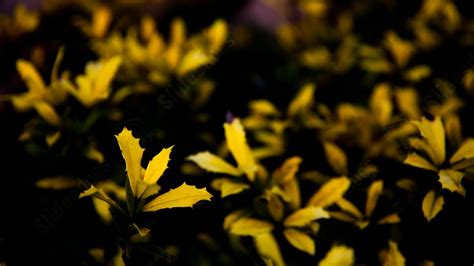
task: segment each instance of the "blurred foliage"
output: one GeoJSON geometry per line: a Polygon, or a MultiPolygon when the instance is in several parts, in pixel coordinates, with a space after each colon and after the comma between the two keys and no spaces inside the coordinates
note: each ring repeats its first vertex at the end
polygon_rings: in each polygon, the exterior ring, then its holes
{"type": "Polygon", "coordinates": [[[0,75],[0,118],[2,123],[3,171],[1,182],[0,265],[209,265],[460,265],[474,262],[469,242],[474,236],[472,212],[474,171],[474,128],[469,120],[474,113],[474,5],[469,0],[428,0],[406,1],[382,0],[343,1],[313,0],[273,0],[217,1],[209,0],[101,1],[97,0],[75,1],[46,0],[18,2],[8,1],[0,5],[0,58],[4,67],[0,75]]]}

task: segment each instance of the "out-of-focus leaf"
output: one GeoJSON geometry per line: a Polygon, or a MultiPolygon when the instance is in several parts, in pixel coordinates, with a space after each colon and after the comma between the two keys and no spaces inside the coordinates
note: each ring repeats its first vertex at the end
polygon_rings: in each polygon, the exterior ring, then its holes
{"type": "Polygon", "coordinates": [[[287,217],[284,222],[284,225],[288,227],[303,227],[307,225],[311,222],[315,220],[325,218],[330,218],[329,213],[322,208],[320,207],[309,206],[294,212],[287,217]]]}
{"type": "Polygon", "coordinates": [[[382,252],[381,261],[383,266],[404,266],[405,264],[405,259],[403,255],[401,253],[398,248],[397,243],[393,242],[394,241],[389,241],[389,249],[383,253],[382,252]]]}
{"type": "Polygon", "coordinates": [[[227,146],[231,152],[235,160],[237,161],[239,168],[243,170],[251,182],[255,179],[255,174],[257,170],[257,165],[255,161],[254,157],[248,144],[246,138],[244,129],[239,119],[235,118],[229,123],[225,123],[224,126],[225,134],[226,138],[227,146]]]}
{"type": "Polygon", "coordinates": [[[436,117],[432,122],[423,116],[420,121],[412,121],[419,130],[421,134],[428,142],[433,150],[434,154],[433,159],[434,157],[436,165],[440,165],[444,162],[445,158],[445,133],[443,125],[440,117],[436,117]]]}
{"type": "Polygon", "coordinates": [[[312,205],[313,206],[325,207],[330,205],[338,201],[344,194],[350,185],[350,181],[347,177],[341,176],[343,177],[334,178],[325,183],[310,199],[307,204],[308,206],[312,205]]]}
{"type": "Polygon", "coordinates": [[[274,179],[279,183],[285,183],[295,178],[295,176],[297,172],[302,161],[301,157],[295,156],[286,160],[281,167],[276,170],[273,175],[274,179]]]}
{"type": "Polygon", "coordinates": [[[219,157],[207,151],[201,152],[187,157],[188,160],[192,161],[198,165],[202,168],[210,172],[228,174],[234,176],[238,176],[242,174],[242,172],[219,157]]]}
{"type": "Polygon", "coordinates": [[[378,199],[380,196],[382,192],[383,188],[383,181],[381,180],[377,180],[372,183],[369,188],[367,194],[366,206],[365,211],[367,217],[371,216],[376,206],[378,199]]]}
{"type": "Polygon", "coordinates": [[[326,157],[329,163],[334,170],[337,174],[343,175],[347,174],[347,157],[344,151],[336,145],[333,143],[327,141],[323,143],[323,146],[325,151],[326,157]]]}
{"type": "Polygon", "coordinates": [[[268,232],[269,233],[264,233],[254,236],[254,240],[256,248],[258,252],[261,257],[270,259],[275,266],[282,266],[286,265],[283,259],[278,243],[272,234],[268,232]]]}
{"type": "Polygon", "coordinates": [[[464,141],[464,142],[450,159],[450,164],[454,164],[462,160],[474,158],[474,139],[468,139],[464,141]]]}
{"type": "Polygon", "coordinates": [[[392,116],[393,106],[391,96],[391,89],[389,84],[385,83],[382,83],[377,85],[374,89],[370,98],[370,107],[375,118],[378,124],[383,126],[388,124],[392,116]]]}
{"type": "Polygon", "coordinates": [[[333,246],[328,252],[324,258],[320,261],[318,265],[321,266],[350,266],[354,265],[355,261],[355,258],[353,249],[349,247],[341,245],[337,246],[333,246]]]}
{"type": "Polygon", "coordinates": [[[77,186],[78,184],[77,180],[73,178],[65,176],[57,176],[55,177],[50,177],[44,178],[40,180],[35,183],[36,186],[43,189],[47,189],[60,190],[73,188],[77,186]]]}
{"type": "Polygon", "coordinates": [[[308,235],[307,234],[295,229],[285,229],[283,233],[288,242],[294,247],[298,249],[311,255],[315,255],[315,249],[316,249],[314,240],[308,235]]]}
{"type": "Polygon", "coordinates": [[[430,190],[425,196],[422,203],[422,207],[423,213],[425,217],[428,221],[431,221],[442,209],[444,204],[444,200],[443,196],[436,196],[436,194],[434,190],[430,190]]]}
{"type": "Polygon", "coordinates": [[[308,111],[311,107],[313,104],[313,99],[315,90],[315,86],[312,84],[308,83],[302,87],[294,99],[293,99],[288,108],[288,114],[289,116],[293,116],[297,114],[298,113],[304,113],[308,111]]]}
{"type": "Polygon", "coordinates": [[[244,218],[239,219],[231,225],[230,229],[230,233],[237,235],[244,236],[256,236],[260,234],[270,233],[273,229],[274,228],[272,224],[266,221],[261,220],[253,218],[244,217],[244,218]]]}
{"type": "Polygon", "coordinates": [[[434,166],[428,161],[417,153],[410,153],[406,158],[404,162],[404,163],[415,167],[422,168],[428,170],[435,171],[437,170],[435,166],[434,166]]]}

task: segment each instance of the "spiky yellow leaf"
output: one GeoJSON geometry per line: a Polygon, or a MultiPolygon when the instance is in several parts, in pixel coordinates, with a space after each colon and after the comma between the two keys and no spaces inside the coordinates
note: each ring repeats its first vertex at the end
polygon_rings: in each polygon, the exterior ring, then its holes
{"type": "Polygon", "coordinates": [[[131,131],[126,128],[124,128],[120,134],[116,135],[117,140],[124,159],[126,164],[126,170],[128,177],[129,183],[132,191],[134,195],[138,195],[136,193],[137,184],[138,180],[141,180],[141,163],[142,157],[144,150],[139,144],[139,140],[133,136],[131,131]]]}
{"type": "Polygon", "coordinates": [[[310,205],[324,207],[328,206],[334,203],[340,199],[344,194],[350,185],[350,181],[347,177],[341,176],[343,177],[334,178],[325,183],[310,199],[307,204],[308,206],[310,205]]]}
{"type": "Polygon", "coordinates": [[[184,183],[182,185],[165,193],[158,196],[149,202],[143,207],[143,211],[146,212],[155,211],[163,209],[174,208],[187,207],[191,207],[198,202],[202,200],[206,200],[210,201],[212,196],[205,188],[199,189],[194,186],[186,185],[188,184],[184,183]]]}
{"type": "Polygon", "coordinates": [[[153,184],[157,182],[167,168],[170,155],[170,154],[173,147],[172,145],[171,147],[162,149],[162,151],[158,154],[149,162],[145,172],[144,179],[143,179],[146,183],[151,184],[153,184]]]}
{"type": "Polygon", "coordinates": [[[308,235],[307,234],[295,229],[285,229],[283,233],[288,242],[294,247],[298,249],[311,255],[315,255],[315,249],[316,249],[314,240],[308,235]]]}
{"type": "Polygon", "coordinates": [[[442,188],[450,190],[452,192],[456,192],[464,196],[465,196],[465,192],[464,188],[461,183],[462,178],[465,174],[461,172],[449,169],[445,169],[438,172],[439,180],[440,184],[441,182],[442,188]]]}

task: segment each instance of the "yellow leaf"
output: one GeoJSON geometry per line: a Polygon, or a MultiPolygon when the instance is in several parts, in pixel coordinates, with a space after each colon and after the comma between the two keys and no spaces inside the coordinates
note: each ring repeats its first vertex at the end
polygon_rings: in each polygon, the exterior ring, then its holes
{"type": "Polygon", "coordinates": [[[339,147],[333,143],[332,142],[324,141],[323,146],[325,151],[326,157],[329,163],[336,173],[340,175],[344,175],[347,174],[347,158],[345,152],[339,147]]]}
{"type": "Polygon", "coordinates": [[[315,255],[315,243],[313,239],[308,235],[307,234],[295,229],[285,229],[283,233],[288,242],[294,247],[298,249],[311,255],[315,255]]]}
{"type": "Polygon", "coordinates": [[[416,82],[418,82],[425,78],[429,77],[431,74],[431,68],[427,65],[419,65],[411,68],[404,72],[404,78],[409,81],[416,82]]]}
{"type": "Polygon", "coordinates": [[[145,173],[143,181],[144,181],[149,184],[153,184],[157,182],[167,168],[171,150],[173,147],[172,145],[171,147],[162,149],[162,151],[157,155],[149,162],[147,167],[145,173]]]}
{"type": "Polygon", "coordinates": [[[311,222],[318,219],[329,218],[329,213],[322,208],[320,207],[309,206],[296,211],[291,214],[285,219],[284,224],[287,227],[303,227],[307,225],[311,222]]]}
{"type": "Polygon", "coordinates": [[[108,203],[96,198],[93,198],[92,201],[95,209],[97,213],[101,219],[104,223],[110,223],[112,220],[112,216],[109,209],[110,207],[110,205],[108,203]]]}
{"type": "Polygon", "coordinates": [[[282,188],[286,196],[287,196],[289,205],[294,209],[299,208],[301,204],[301,198],[300,191],[297,179],[293,179],[284,183],[282,186],[282,188]]]}
{"type": "Polygon", "coordinates": [[[394,241],[389,241],[389,248],[387,252],[382,257],[382,265],[385,266],[404,266],[405,264],[405,259],[398,249],[397,243],[393,242],[394,241]]]}
{"type": "Polygon", "coordinates": [[[219,157],[207,151],[201,152],[187,157],[187,160],[193,161],[195,163],[200,167],[210,172],[228,174],[234,176],[238,176],[242,174],[242,172],[219,157]]]}
{"type": "Polygon", "coordinates": [[[328,206],[338,201],[344,194],[350,185],[350,181],[347,177],[341,176],[343,177],[334,178],[323,184],[321,188],[311,197],[307,204],[308,206],[310,205],[324,207],[328,206]]]}
{"type": "Polygon", "coordinates": [[[458,149],[452,157],[451,158],[449,163],[454,164],[462,160],[474,158],[474,139],[467,139],[458,149]]]}
{"type": "Polygon", "coordinates": [[[128,177],[129,183],[132,191],[135,196],[137,195],[137,186],[138,180],[141,180],[141,161],[144,149],[139,145],[139,140],[133,136],[131,131],[126,128],[124,128],[120,134],[116,136],[121,152],[126,164],[126,170],[128,177]]]}
{"type": "Polygon", "coordinates": [[[226,230],[230,230],[230,229],[233,224],[234,223],[240,219],[249,215],[249,213],[248,211],[244,209],[240,209],[232,212],[229,214],[224,218],[223,228],[226,230]]]}
{"type": "Polygon", "coordinates": [[[420,111],[418,103],[418,94],[416,90],[413,88],[409,87],[407,88],[399,88],[395,90],[395,96],[397,103],[397,105],[401,112],[408,116],[408,118],[413,119],[419,119],[421,111],[420,111]]]}
{"type": "Polygon", "coordinates": [[[445,158],[445,133],[442,122],[440,117],[436,117],[432,122],[423,116],[420,121],[412,121],[419,130],[421,134],[427,141],[433,149],[435,162],[436,165],[440,165],[444,162],[445,158]]]}
{"type": "Polygon", "coordinates": [[[229,179],[222,178],[224,179],[219,179],[224,182],[222,182],[220,188],[221,193],[221,197],[224,198],[231,195],[237,194],[251,187],[247,184],[239,182],[235,182],[229,179]]]}
{"type": "Polygon", "coordinates": [[[299,60],[301,63],[303,65],[313,69],[317,69],[322,68],[329,67],[331,62],[331,54],[327,48],[325,47],[318,47],[314,48],[308,49],[302,52],[299,56],[299,60]]]}
{"type": "Polygon", "coordinates": [[[457,171],[449,169],[444,169],[446,170],[440,170],[438,174],[439,178],[439,182],[441,183],[442,187],[442,188],[450,190],[452,192],[457,192],[462,195],[465,196],[465,192],[464,188],[461,183],[461,181],[464,175],[464,173],[457,171]]]}
{"type": "Polygon", "coordinates": [[[344,198],[340,198],[336,203],[344,212],[346,212],[351,215],[360,220],[363,219],[363,215],[362,214],[356,206],[352,203],[344,198]]]}
{"type": "Polygon", "coordinates": [[[436,194],[434,190],[430,190],[425,196],[422,203],[422,207],[423,213],[425,217],[428,221],[431,221],[442,209],[444,204],[444,200],[443,196],[440,196],[436,197],[436,194]]]}
{"type": "Polygon", "coordinates": [[[269,101],[267,100],[262,99],[258,100],[254,100],[249,102],[249,106],[250,112],[254,115],[256,115],[267,116],[280,114],[277,108],[269,101]]]}
{"type": "Polygon", "coordinates": [[[49,133],[46,137],[46,142],[48,146],[49,147],[53,146],[59,139],[61,136],[61,132],[59,130],[54,133],[50,134],[49,133]]]}
{"type": "Polygon", "coordinates": [[[122,60],[118,55],[105,61],[94,62],[90,62],[86,65],[85,74],[76,76],[77,89],[73,85],[65,87],[69,92],[86,107],[90,107],[98,102],[108,98],[110,94],[110,84],[118,69],[122,60]]]}
{"type": "Polygon", "coordinates": [[[288,114],[289,116],[293,116],[297,114],[298,113],[305,112],[309,110],[313,104],[313,99],[315,90],[315,86],[312,84],[308,83],[302,87],[296,96],[291,102],[288,108],[288,114]]]}
{"type": "Polygon", "coordinates": [[[227,145],[233,156],[237,162],[240,169],[244,171],[251,182],[255,179],[255,174],[257,170],[257,165],[254,158],[250,148],[247,143],[243,126],[241,124],[239,119],[234,118],[232,122],[224,124],[225,133],[227,145]]]}
{"type": "Polygon", "coordinates": [[[206,200],[210,201],[212,196],[205,188],[199,189],[194,186],[190,186],[185,183],[175,189],[171,189],[170,191],[160,195],[155,198],[149,202],[143,207],[143,211],[147,212],[170,208],[191,207],[198,202],[202,200],[206,200]]]}
{"type": "Polygon", "coordinates": [[[34,66],[30,62],[21,59],[16,61],[16,67],[21,77],[26,84],[30,93],[39,98],[43,97],[46,93],[46,86],[43,80],[38,72],[34,66]]]}
{"type": "Polygon", "coordinates": [[[108,29],[110,23],[112,19],[112,13],[110,9],[108,7],[104,6],[99,6],[95,8],[94,8],[93,12],[91,25],[90,32],[91,36],[97,38],[102,38],[106,33],[108,29]]]}
{"type": "Polygon", "coordinates": [[[346,212],[340,211],[330,211],[329,213],[330,217],[344,222],[352,223],[356,225],[362,221],[363,221],[346,212]]]}
{"type": "Polygon", "coordinates": [[[196,48],[198,49],[195,49],[191,50],[184,54],[176,70],[176,73],[181,77],[204,66],[213,62],[213,58],[205,53],[202,49],[196,48]]]}
{"type": "Polygon", "coordinates": [[[77,180],[73,178],[64,176],[58,176],[54,177],[50,177],[44,178],[40,180],[35,183],[36,186],[43,189],[47,189],[60,190],[73,188],[77,186],[77,180]]]}
{"type": "Polygon", "coordinates": [[[48,103],[44,101],[39,101],[34,104],[34,107],[38,114],[47,122],[51,125],[55,126],[59,126],[60,122],[60,118],[52,106],[48,103]]]}
{"type": "Polygon", "coordinates": [[[295,156],[286,160],[281,167],[280,167],[274,172],[273,177],[276,181],[278,183],[285,183],[295,178],[295,176],[297,172],[302,161],[301,157],[295,156]]]}
{"type": "Polygon", "coordinates": [[[404,163],[415,167],[422,168],[428,170],[435,171],[437,170],[435,166],[434,166],[428,161],[418,154],[416,153],[410,153],[404,161],[404,163]]]}
{"type": "Polygon", "coordinates": [[[269,211],[272,217],[275,221],[281,221],[282,217],[283,219],[284,210],[284,206],[282,202],[278,196],[272,193],[270,193],[269,198],[267,204],[268,211],[269,211]]]}
{"type": "Polygon", "coordinates": [[[256,248],[260,256],[271,260],[275,266],[282,266],[286,265],[283,259],[278,243],[274,237],[271,233],[263,233],[258,235],[254,236],[254,240],[256,248]]]}
{"type": "Polygon", "coordinates": [[[370,107],[375,118],[378,124],[383,126],[387,125],[390,121],[392,114],[393,107],[391,97],[391,89],[389,83],[382,83],[377,85],[374,89],[370,98],[370,107]]]}
{"type": "Polygon", "coordinates": [[[105,159],[104,160],[104,155],[99,151],[95,145],[91,145],[86,149],[85,154],[86,157],[99,163],[103,163],[105,159]]]}
{"type": "Polygon", "coordinates": [[[400,67],[404,67],[408,62],[414,53],[415,51],[415,46],[411,42],[401,39],[395,32],[391,31],[386,33],[384,43],[387,48],[391,53],[396,63],[400,67]]]}
{"type": "Polygon", "coordinates": [[[464,73],[463,80],[462,78],[462,83],[469,94],[470,92],[471,96],[474,92],[474,68],[470,68],[472,69],[467,69],[464,73]]]}
{"type": "Polygon", "coordinates": [[[392,224],[399,223],[401,220],[398,214],[397,213],[393,213],[393,214],[388,215],[380,219],[377,223],[378,224],[392,224]]]}
{"type": "Polygon", "coordinates": [[[342,245],[338,246],[333,246],[319,263],[318,265],[321,266],[350,266],[354,265],[355,259],[354,252],[352,248],[342,245]]]}
{"type": "Polygon", "coordinates": [[[369,217],[371,216],[376,205],[379,197],[381,195],[383,188],[383,181],[381,180],[377,180],[372,183],[369,188],[367,194],[366,207],[365,212],[366,210],[366,216],[369,217]]]}
{"type": "Polygon", "coordinates": [[[273,229],[273,225],[269,222],[257,219],[244,217],[244,218],[239,219],[232,224],[230,228],[230,233],[237,235],[244,236],[255,236],[257,235],[271,232],[273,229]]]}
{"type": "Polygon", "coordinates": [[[209,42],[209,50],[210,54],[215,54],[219,53],[224,45],[227,38],[228,32],[228,26],[224,19],[218,19],[206,30],[205,35],[209,42]]]}

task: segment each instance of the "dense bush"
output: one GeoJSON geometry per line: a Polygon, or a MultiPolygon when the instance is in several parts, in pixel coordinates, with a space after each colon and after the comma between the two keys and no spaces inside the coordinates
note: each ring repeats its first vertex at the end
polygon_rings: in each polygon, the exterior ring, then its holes
{"type": "Polygon", "coordinates": [[[101,1],[97,0],[75,1],[45,0],[21,4],[9,0],[0,6],[6,14],[0,15],[0,57],[3,67],[0,76],[0,111],[3,151],[1,186],[0,265],[292,265],[471,265],[474,261],[470,241],[473,237],[474,128],[470,120],[474,105],[474,6],[470,1],[440,0],[406,1],[379,0],[345,1],[309,0],[281,1],[258,0],[240,1],[101,1]]]}

